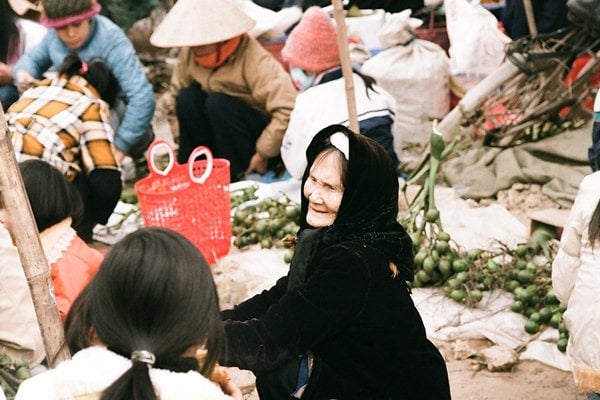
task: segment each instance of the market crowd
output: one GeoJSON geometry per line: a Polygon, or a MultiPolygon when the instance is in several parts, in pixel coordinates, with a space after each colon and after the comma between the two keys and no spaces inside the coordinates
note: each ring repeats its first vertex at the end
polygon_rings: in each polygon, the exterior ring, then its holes
{"type": "MultiPolygon", "coordinates": [[[[155,47],[179,49],[170,84],[179,128],[177,161],[183,165],[198,146],[207,146],[215,156],[229,161],[231,182],[282,169],[301,184],[300,227],[289,272],[271,288],[229,310],[220,310],[210,267],[198,249],[182,235],[168,229],[147,227],[131,233],[106,252],[91,248],[94,226],[107,222],[122,194],[124,164],[142,162],[155,136],[151,125],[156,98],[134,47],[121,27],[102,14],[102,2],[91,0],[0,0],[0,98],[12,143],[50,269],[56,301],[65,330],[65,344],[73,358],[46,372],[48,362],[28,286],[13,239],[18,224],[0,201],[0,353],[27,361],[36,375],[21,384],[15,399],[243,399],[224,367],[236,366],[254,372],[260,399],[451,399],[445,360],[427,336],[423,322],[411,298],[409,285],[414,273],[412,240],[397,220],[400,158],[394,145],[395,98],[356,66],[349,78],[354,84],[359,132],[352,132],[345,100],[345,84],[335,23],[319,1],[254,1],[273,10],[299,6],[303,16],[290,28],[279,61],[250,33],[257,22],[228,0],[177,0],[149,39],[155,47]]],[[[355,1],[349,3],[394,12],[423,9],[423,1],[355,1]]],[[[600,362],[581,358],[580,376],[592,377],[600,362]]],[[[574,242],[564,247],[563,260],[577,259],[574,242]]],[[[564,300],[568,302],[573,284],[560,279],[567,286],[564,300]]],[[[594,248],[598,227],[585,245],[594,248]]],[[[592,384],[586,387],[592,394],[600,389],[592,384]]]]}

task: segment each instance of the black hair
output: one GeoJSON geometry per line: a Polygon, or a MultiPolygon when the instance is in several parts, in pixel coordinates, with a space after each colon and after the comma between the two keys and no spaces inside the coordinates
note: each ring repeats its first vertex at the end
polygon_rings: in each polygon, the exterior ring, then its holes
{"type": "Polygon", "coordinates": [[[79,75],[85,78],[98,92],[103,100],[112,108],[115,104],[119,94],[120,90],[118,82],[102,58],[95,57],[85,62],[75,53],[71,52],[64,58],[62,63],[58,69],[58,73],[69,76],[79,75]]]}
{"type": "Polygon", "coordinates": [[[600,200],[596,206],[589,223],[588,232],[588,236],[590,243],[593,248],[597,241],[600,240],[600,200]]]}
{"type": "MultiPolygon", "coordinates": [[[[91,344],[90,331],[94,332],[98,340],[112,351],[129,359],[133,351],[144,350],[151,352],[156,358],[154,367],[178,372],[197,371],[208,377],[224,351],[225,343],[224,331],[219,312],[218,297],[210,268],[199,250],[187,239],[178,233],[164,228],[146,227],[131,233],[114,245],[106,256],[98,271],[89,284],[79,295],[69,312],[66,322],[66,342],[72,353],[91,344]],[[181,355],[188,349],[206,339],[207,358],[201,368],[196,359],[181,355]]],[[[137,400],[152,400],[157,398],[149,376],[149,368],[142,362],[134,361],[132,366],[103,392],[102,400],[130,399],[137,400]]]]}
{"type": "Polygon", "coordinates": [[[66,178],[58,169],[44,161],[36,159],[31,159],[19,163],[19,167],[25,188],[39,233],[68,217],[73,218],[74,223],[77,223],[83,214],[83,202],[77,190],[68,182],[66,178]]]}
{"type": "Polygon", "coordinates": [[[16,22],[16,15],[6,0],[0,0],[0,62],[8,63],[10,56],[14,54],[20,45],[20,32],[16,22]]]}
{"type": "Polygon", "coordinates": [[[374,78],[361,72],[357,70],[353,70],[353,72],[357,74],[363,81],[365,85],[366,95],[369,99],[370,98],[369,94],[369,90],[373,91],[373,92],[377,93],[377,91],[375,87],[376,81],[374,78]]]}

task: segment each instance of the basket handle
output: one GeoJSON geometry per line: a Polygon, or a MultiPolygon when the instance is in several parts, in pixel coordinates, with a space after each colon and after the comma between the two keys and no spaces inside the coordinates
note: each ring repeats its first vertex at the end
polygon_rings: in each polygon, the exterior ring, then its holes
{"type": "Polygon", "coordinates": [[[212,153],[208,147],[204,146],[199,146],[193,150],[188,159],[188,171],[190,179],[191,180],[196,183],[203,184],[210,175],[212,171],[213,167],[213,157],[212,153]],[[207,160],[206,169],[200,177],[196,177],[193,170],[194,164],[195,159],[201,155],[205,155],[207,160]]]}
{"type": "Polygon", "coordinates": [[[152,173],[158,174],[163,176],[167,176],[173,167],[175,162],[174,152],[171,146],[165,141],[161,139],[155,139],[149,147],[147,163],[149,168],[152,173]],[[164,170],[158,169],[155,163],[155,152],[160,148],[164,148],[167,150],[168,158],[168,163],[164,170]]]}

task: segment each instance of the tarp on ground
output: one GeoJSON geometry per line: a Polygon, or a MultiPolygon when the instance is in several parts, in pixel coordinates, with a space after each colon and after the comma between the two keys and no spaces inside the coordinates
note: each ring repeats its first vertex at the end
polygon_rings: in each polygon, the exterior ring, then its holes
{"type": "Polygon", "coordinates": [[[498,191],[507,189],[516,183],[541,184],[543,193],[560,205],[567,208],[571,206],[577,193],[579,185],[584,176],[592,172],[587,159],[588,149],[591,144],[591,122],[575,130],[567,131],[552,137],[506,149],[483,147],[470,149],[458,157],[444,162],[441,167],[441,174],[449,186],[460,185],[468,186],[468,191],[463,197],[477,199],[495,196],[498,191]]]}

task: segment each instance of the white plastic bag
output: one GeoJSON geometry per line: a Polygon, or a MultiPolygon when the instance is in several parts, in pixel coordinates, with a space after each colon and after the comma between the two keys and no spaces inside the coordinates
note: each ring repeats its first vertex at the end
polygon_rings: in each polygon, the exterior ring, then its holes
{"type": "Polygon", "coordinates": [[[395,118],[393,129],[395,152],[400,155],[403,142],[413,142],[425,143],[429,138],[431,129],[430,120],[443,118],[449,112],[449,60],[444,50],[438,45],[432,42],[414,38],[414,30],[423,22],[410,17],[410,9],[398,13],[386,15],[386,20],[379,33],[380,42],[387,48],[363,64],[361,71],[376,79],[377,83],[391,94],[396,101],[395,118]]]}
{"type": "Polygon", "coordinates": [[[511,40],[498,29],[498,22],[494,15],[477,2],[472,4],[465,0],[444,0],[447,30],[450,43],[449,53],[450,57],[450,73],[452,81],[452,88],[460,97],[489,74],[501,65],[505,57],[505,47],[511,40]]]}

